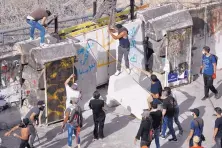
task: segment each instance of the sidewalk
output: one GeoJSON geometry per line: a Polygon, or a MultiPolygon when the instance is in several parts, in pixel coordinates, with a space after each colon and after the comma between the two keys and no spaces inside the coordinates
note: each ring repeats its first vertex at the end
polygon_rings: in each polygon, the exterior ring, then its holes
{"type": "MultiPolygon", "coordinates": [[[[139,148],[139,140],[136,146],[134,144],[134,138],[136,134],[140,124],[140,120],[133,118],[128,111],[121,106],[115,108],[109,108],[107,114],[104,132],[105,136],[104,140],[92,142],[93,137],[92,133],[93,129],[93,122],[92,113],[90,110],[84,112],[84,124],[81,133],[82,148],[139,148]]],[[[178,102],[180,106],[180,120],[184,129],[184,136],[178,139],[178,142],[169,143],[167,140],[160,140],[161,144],[161,148],[188,148],[188,145],[185,141],[189,132],[191,117],[189,110],[190,109],[195,107],[199,108],[201,112],[201,117],[205,120],[204,134],[206,137],[206,142],[202,143],[205,148],[212,148],[214,144],[212,143],[212,139],[214,124],[216,117],[212,116],[214,113],[212,103],[208,100],[201,101],[204,93],[203,81],[201,76],[196,81],[191,84],[174,89],[178,102]]],[[[40,145],[36,137],[36,144],[35,142],[37,148],[66,148],[67,138],[67,133],[61,133],[61,123],[46,127],[38,128],[39,135],[41,144],[40,145]]],[[[3,144],[2,146],[6,146],[8,148],[17,148],[20,141],[13,137],[3,137],[3,132],[0,132],[0,137],[2,138],[3,144]]],[[[217,72],[217,79],[214,83],[222,95],[222,71],[217,72]]],[[[222,103],[221,98],[217,100],[210,94],[213,105],[222,107],[222,103]]],[[[151,148],[155,148],[155,144],[153,140],[151,148]]],[[[177,135],[179,131],[176,129],[177,135]]],[[[76,145],[72,146],[75,147],[76,145]]]]}

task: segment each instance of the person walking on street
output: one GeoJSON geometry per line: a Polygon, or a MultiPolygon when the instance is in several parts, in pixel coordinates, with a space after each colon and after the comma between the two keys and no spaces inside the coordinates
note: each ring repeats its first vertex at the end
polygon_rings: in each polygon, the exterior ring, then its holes
{"type": "MultiPolygon", "coordinates": [[[[165,87],[170,93],[173,98],[175,99],[174,106],[175,110],[174,115],[173,119],[174,117],[174,121],[178,127],[179,131],[179,134],[182,135],[183,135],[183,129],[179,120],[179,114],[180,110],[179,112],[179,106],[177,102],[176,95],[172,92],[170,87],[165,87]]],[[[170,132],[168,132],[167,135],[170,135],[170,132]]]]}
{"type": "Polygon", "coordinates": [[[177,141],[177,137],[176,137],[174,128],[173,127],[173,119],[175,112],[175,105],[176,101],[175,100],[171,95],[171,91],[169,91],[169,89],[165,87],[163,93],[162,92],[163,105],[163,109],[162,114],[164,118],[163,117],[163,121],[161,137],[165,139],[166,135],[165,135],[167,127],[169,128],[170,133],[172,136],[172,138],[168,140],[171,141],[177,141]]]}
{"type": "Polygon", "coordinates": [[[120,24],[115,25],[116,29],[112,29],[110,28],[109,27],[108,32],[113,38],[113,39],[117,40],[118,38],[119,42],[118,51],[118,55],[117,70],[115,74],[117,76],[121,73],[121,69],[122,59],[124,55],[125,64],[127,73],[130,74],[129,63],[129,59],[128,55],[129,57],[130,47],[130,42],[128,36],[128,30],[120,24]],[[115,33],[118,32],[118,35],[117,36],[112,33],[115,33]]]}
{"type": "Polygon", "coordinates": [[[216,144],[216,148],[222,148],[222,117],[221,112],[222,114],[222,109],[220,107],[216,107],[215,110],[217,117],[216,121],[215,122],[214,132],[213,139],[214,140],[216,144]]]}
{"type": "MultiPolygon", "coordinates": [[[[30,147],[33,148],[34,148],[34,141],[37,135],[37,132],[35,128],[36,124],[36,120],[37,121],[40,114],[40,112],[44,110],[44,105],[42,101],[39,101],[37,104],[37,106],[35,106],[26,114],[25,118],[28,118],[29,120],[29,125],[28,125],[31,136],[30,139],[30,147]]],[[[13,130],[9,130],[12,132],[18,129],[19,127],[19,125],[16,126],[11,129],[13,130]]]]}
{"type": "Polygon", "coordinates": [[[78,148],[80,148],[80,131],[83,124],[83,120],[82,111],[81,107],[77,104],[79,100],[80,99],[76,98],[72,97],[71,100],[70,99],[72,105],[67,108],[65,112],[65,117],[62,126],[63,131],[65,127],[66,126],[68,130],[68,147],[71,148],[72,146],[72,138],[73,132],[74,132],[76,140],[77,146],[78,144],[78,148]]]}
{"type": "Polygon", "coordinates": [[[152,122],[153,122],[151,117],[150,116],[150,112],[147,110],[145,110],[142,114],[142,120],[137,134],[134,141],[135,146],[138,139],[139,141],[141,138],[140,146],[141,148],[145,146],[147,146],[149,148],[151,144],[152,140],[153,137],[149,137],[152,135],[150,133],[153,128],[152,126],[152,122]]]}
{"type": "Polygon", "coordinates": [[[20,147],[18,148],[24,148],[28,147],[26,148],[31,148],[29,144],[29,136],[30,134],[28,126],[29,124],[29,120],[28,118],[24,118],[21,122],[20,125],[17,126],[10,130],[9,132],[5,133],[5,136],[10,136],[11,132],[15,131],[16,129],[21,128],[21,136],[16,134],[15,132],[13,135],[13,136],[18,138],[21,139],[20,147]]]}
{"type": "Polygon", "coordinates": [[[192,115],[194,118],[191,122],[191,126],[190,130],[191,129],[187,139],[187,143],[188,142],[190,147],[192,147],[193,146],[194,136],[198,136],[200,139],[198,144],[200,147],[203,140],[204,142],[205,138],[203,135],[204,122],[202,118],[199,117],[200,113],[199,109],[195,108],[190,110],[192,114],[192,115]]]}
{"type": "Polygon", "coordinates": [[[29,25],[31,26],[30,33],[30,40],[34,40],[34,35],[35,29],[38,29],[40,31],[40,35],[41,39],[40,42],[40,46],[44,46],[46,45],[45,42],[45,32],[46,24],[46,20],[51,14],[52,13],[48,10],[46,10],[42,8],[38,8],[29,15],[28,15],[26,20],[29,25]],[[37,21],[42,20],[42,23],[41,24],[37,21]]]}
{"type": "Polygon", "coordinates": [[[150,113],[151,118],[152,116],[152,121],[153,121],[152,123],[154,132],[154,136],[156,147],[156,148],[160,148],[160,144],[159,139],[162,123],[162,111],[157,109],[157,104],[153,103],[151,103],[152,109],[150,113]]]}
{"type": "Polygon", "coordinates": [[[205,148],[201,146],[198,144],[200,142],[200,138],[198,136],[194,136],[193,139],[193,146],[190,148],[205,148]]]}
{"type": "Polygon", "coordinates": [[[219,94],[217,89],[215,88],[213,84],[213,80],[216,79],[216,69],[217,59],[215,55],[211,54],[210,53],[210,48],[208,46],[204,46],[202,52],[203,53],[202,60],[202,66],[200,68],[200,72],[203,73],[204,85],[204,89],[205,95],[203,99],[202,100],[209,98],[209,90],[210,90],[215,94],[215,98],[219,99],[219,94]]]}
{"type": "Polygon", "coordinates": [[[97,91],[96,90],[93,94],[93,98],[94,99],[90,100],[89,106],[91,110],[92,109],[93,114],[94,126],[94,130],[93,132],[94,136],[94,140],[98,140],[98,138],[103,139],[104,137],[103,128],[104,130],[104,124],[106,116],[105,112],[104,111],[104,106],[105,104],[103,100],[99,99],[100,97],[100,93],[97,91]]]}

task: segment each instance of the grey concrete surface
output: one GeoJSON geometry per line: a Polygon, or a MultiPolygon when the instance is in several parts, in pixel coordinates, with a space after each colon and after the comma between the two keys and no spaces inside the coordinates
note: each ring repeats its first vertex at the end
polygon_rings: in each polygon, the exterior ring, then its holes
{"type": "MultiPolygon", "coordinates": [[[[140,121],[131,116],[129,112],[125,110],[122,106],[120,106],[116,108],[108,108],[104,131],[105,137],[103,140],[92,142],[93,134],[92,136],[93,125],[93,121],[92,114],[90,110],[84,112],[84,125],[81,132],[81,138],[82,148],[139,148],[139,141],[136,146],[132,143],[139,127],[140,121]]],[[[201,112],[201,116],[205,122],[204,133],[206,137],[206,142],[202,143],[205,148],[213,148],[214,144],[212,143],[212,139],[214,123],[216,117],[212,116],[214,112],[213,110],[213,106],[222,106],[221,98],[217,100],[214,98],[213,94],[210,94],[211,97],[210,100],[200,100],[202,99],[204,92],[202,76],[200,76],[196,81],[191,84],[183,86],[173,89],[180,106],[180,115],[179,119],[181,122],[184,129],[184,133],[183,137],[178,138],[178,142],[169,143],[167,140],[161,140],[161,148],[188,148],[188,143],[184,142],[188,135],[191,118],[190,113],[188,110],[195,107],[199,108],[201,112]]],[[[37,148],[66,148],[67,136],[67,132],[61,133],[60,123],[45,127],[37,127],[40,139],[40,145],[37,138],[35,144],[37,148]]],[[[0,136],[2,139],[2,147],[11,148],[17,148],[18,146],[19,140],[13,137],[4,137],[3,135],[5,131],[0,131],[0,136]]],[[[222,94],[222,72],[218,70],[217,77],[218,77],[214,84],[222,94]]],[[[4,116],[4,120],[11,120],[15,115],[11,114],[10,116],[11,118],[4,116]]],[[[154,140],[150,148],[155,148],[154,140]]],[[[2,121],[2,114],[0,114],[0,121],[2,121]]],[[[175,128],[178,134],[176,126],[175,128]]],[[[77,147],[75,144],[73,147],[77,147]]],[[[105,91],[102,92],[105,93],[105,91]]]]}

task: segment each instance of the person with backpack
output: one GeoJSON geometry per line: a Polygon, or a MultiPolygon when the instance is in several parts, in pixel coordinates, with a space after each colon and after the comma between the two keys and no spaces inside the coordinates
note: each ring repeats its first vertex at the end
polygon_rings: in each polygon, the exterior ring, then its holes
{"type": "Polygon", "coordinates": [[[134,141],[135,146],[138,139],[139,141],[141,138],[140,146],[141,148],[145,146],[147,146],[147,148],[149,148],[151,144],[153,137],[153,130],[152,121],[153,123],[151,116],[150,117],[150,112],[148,110],[144,110],[144,112],[142,114],[142,120],[137,134],[134,141]]]}
{"type": "Polygon", "coordinates": [[[175,112],[175,106],[176,102],[174,98],[171,96],[171,92],[169,88],[165,87],[163,91],[161,99],[162,97],[163,101],[163,107],[162,114],[164,118],[163,117],[163,121],[161,137],[165,139],[165,135],[167,127],[169,128],[170,133],[172,136],[172,138],[168,140],[171,141],[177,141],[177,137],[176,137],[174,128],[173,127],[173,120],[175,112]]]}
{"type": "Polygon", "coordinates": [[[222,109],[219,107],[217,107],[213,110],[215,110],[217,117],[216,121],[215,119],[215,123],[214,130],[213,139],[216,144],[216,148],[221,148],[222,146],[222,114],[221,116],[222,112],[222,109]]]}
{"type": "Polygon", "coordinates": [[[103,139],[104,137],[103,128],[104,130],[104,124],[106,116],[105,112],[104,111],[104,106],[105,104],[103,100],[99,99],[100,97],[100,93],[97,91],[96,90],[93,94],[93,98],[95,99],[90,100],[89,106],[91,110],[92,108],[93,114],[94,126],[94,130],[93,135],[94,133],[94,137],[93,141],[97,140],[98,138],[103,139]]]}
{"type": "Polygon", "coordinates": [[[190,132],[188,136],[187,141],[188,142],[190,147],[192,147],[194,143],[194,136],[198,136],[200,139],[198,145],[201,146],[202,141],[205,141],[205,138],[203,134],[204,123],[203,119],[199,117],[200,113],[199,109],[195,108],[190,110],[194,119],[192,120],[190,126],[191,124],[190,132]]]}
{"type": "Polygon", "coordinates": [[[63,130],[65,126],[65,124],[68,130],[68,147],[71,148],[72,146],[72,136],[74,131],[74,133],[76,138],[76,142],[78,146],[78,148],[80,148],[80,130],[82,126],[83,123],[82,110],[78,104],[79,99],[74,97],[72,97],[70,98],[70,102],[72,105],[67,108],[65,112],[65,116],[62,127],[63,130]]]}
{"type": "Polygon", "coordinates": [[[216,55],[210,54],[210,48],[208,46],[204,46],[202,52],[203,56],[202,57],[202,64],[200,68],[200,73],[203,74],[204,83],[204,87],[205,95],[202,100],[209,98],[209,90],[210,90],[215,94],[215,98],[218,99],[219,99],[219,96],[218,91],[213,85],[213,80],[216,79],[216,71],[217,59],[218,59],[216,55]]]}

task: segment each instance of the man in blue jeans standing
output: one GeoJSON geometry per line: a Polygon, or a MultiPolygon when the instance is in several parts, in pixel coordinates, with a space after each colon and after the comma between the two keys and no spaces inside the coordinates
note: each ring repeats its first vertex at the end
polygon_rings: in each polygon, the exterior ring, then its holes
{"type": "Polygon", "coordinates": [[[46,45],[44,41],[45,39],[45,32],[46,22],[45,24],[47,17],[49,17],[51,14],[52,13],[48,10],[46,10],[42,8],[39,8],[33,12],[28,16],[27,17],[27,23],[31,26],[30,33],[30,40],[34,40],[34,36],[35,28],[39,30],[40,31],[40,35],[41,39],[40,42],[40,46],[44,46],[46,45]],[[37,21],[42,20],[42,23],[41,24],[37,21]]]}
{"type": "Polygon", "coordinates": [[[79,100],[78,98],[71,97],[70,99],[70,103],[73,104],[67,108],[65,114],[64,122],[63,123],[62,128],[63,130],[65,126],[65,124],[68,130],[68,147],[71,148],[72,146],[72,137],[74,131],[74,133],[76,138],[76,142],[78,146],[78,148],[80,148],[80,128],[82,127],[83,119],[82,115],[82,111],[79,105],[77,105],[77,104],[79,100]]]}
{"type": "Polygon", "coordinates": [[[164,90],[162,94],[163,104],[163,108],[162,115],[164,116],[162,128],[162,137],[165,137],[164,133],[165,135],[167,127],[169,128],[170,133],[172,136],[172,138],[168,140],[171,141],[177,141],[176,134],[175,136],[175,131],[173,127],[173,119],[175,111],[175,99],[171,96],[171,92],[168,90],[170,89],[164,88],[164,90]]]}

